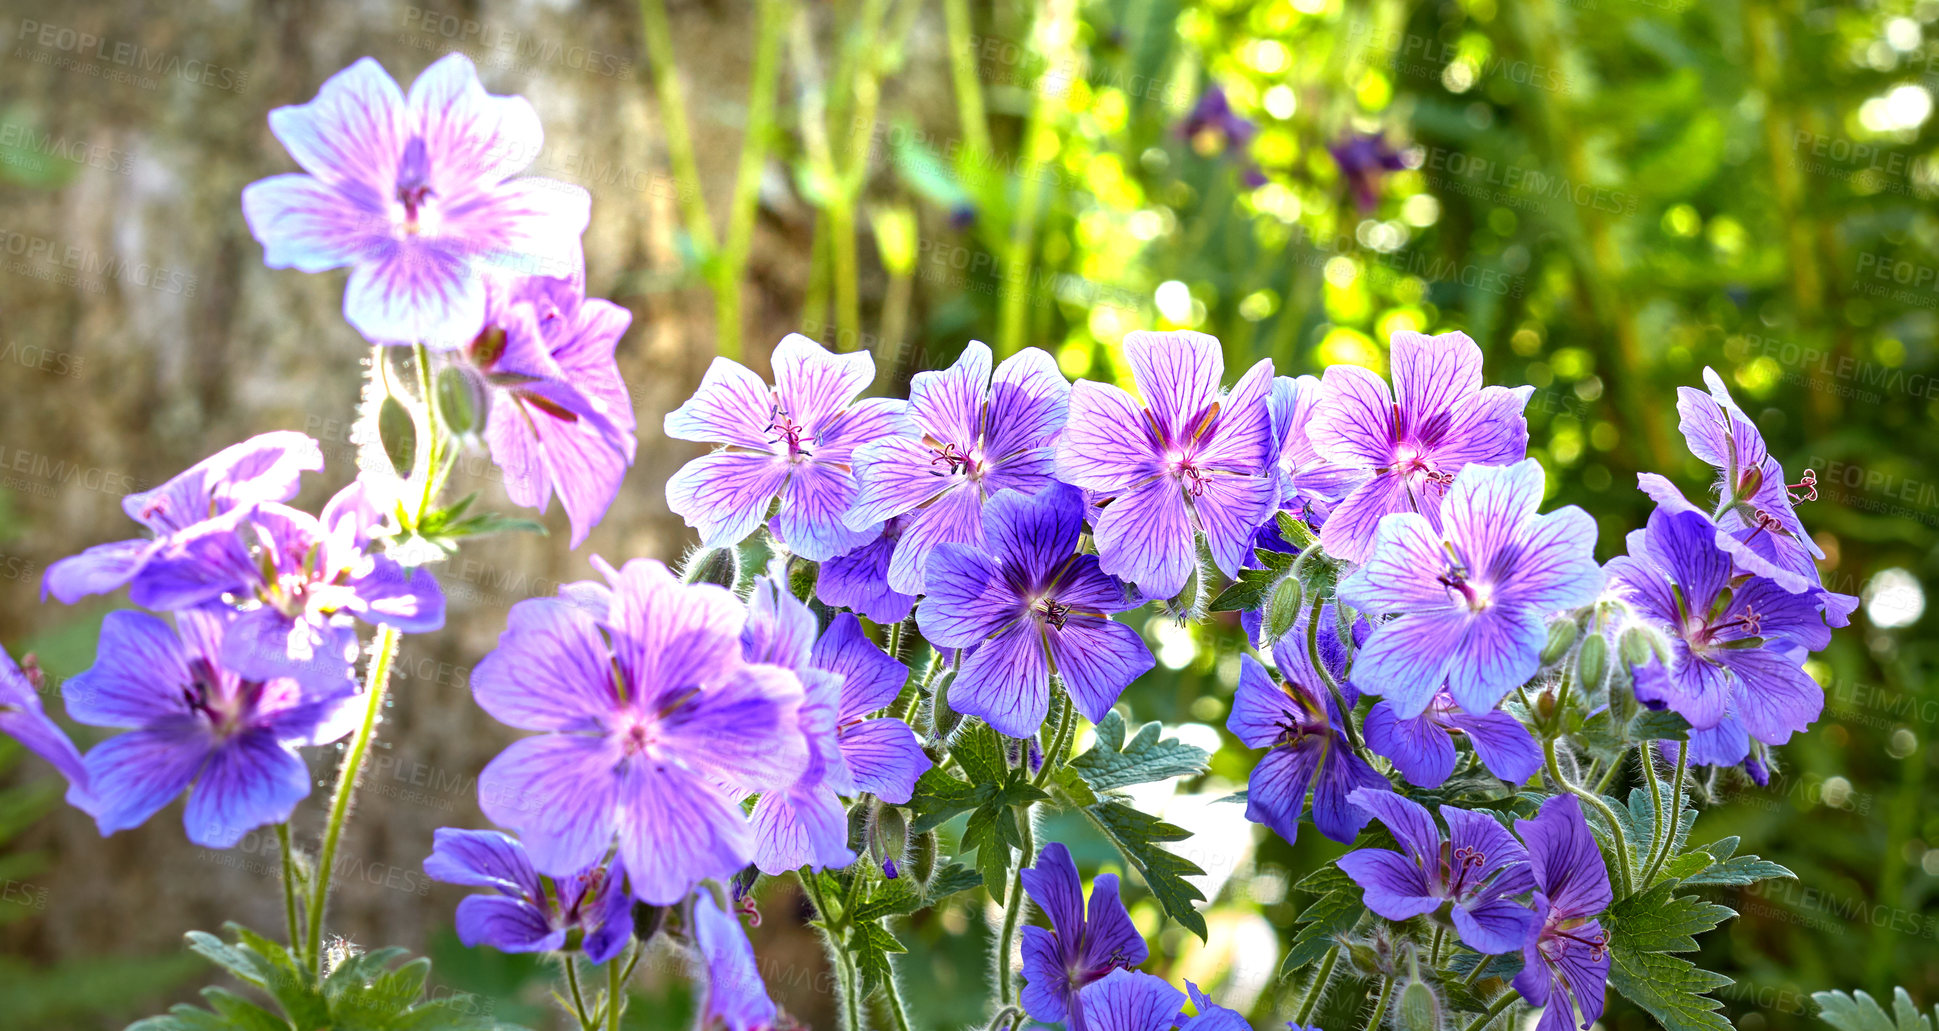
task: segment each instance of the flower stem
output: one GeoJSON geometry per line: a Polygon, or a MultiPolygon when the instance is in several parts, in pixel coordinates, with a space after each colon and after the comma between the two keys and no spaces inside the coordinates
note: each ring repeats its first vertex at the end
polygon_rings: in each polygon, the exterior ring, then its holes
{"type": "Polygon", "coordinates": [[[1346,704],[1341,688],[1324,663],[1318,644],[1321,604],[1316,598],[1308,614],[1307,646],[1311,663],[1340,711],[1350,746],[1357,752],[1365,755],[1366,751],[1353,717],[1352,707],[1346,704]]]}
{"type": "Polygon", "coordinates": [[[1438,968],[1445,934],[1445,928],[1436,926],[1430,947],[1430,967],[1438,968]]]}
{"type": "Polygon", "coordinates": [[[1075,707],[1069,698],[1065,698],[1060,719],[1049,749],[1045,752],[1043,762],[1032,783],[1035,787],[1042,787],[1060,766],[1070,745],[1075,723],[1075,707]]]}
{"type": "Polygon", "coordinates": [[[825,948],[835,966],[839,984],[840,1027],[849,1031],[861,1031],[860,1015],[854,995],[854,975],[846,953],[841,946],[839,933],[841,926],[831,914],[831,908],[814,875],[805,868],[797,872],[797,877],[814,905],[825,948]]]}
{"type": "Polygon", "coordinates": [[[365,710],[363,719],[342,764],[333,797],[311,892],[307,929],[307,957],[313,971],[320,972],[320,933],[330,885],[334,878],[334,859],[364,759],[373,738],[383,705],[392,666],[402,635],[396,628],[386,626],[380,629],[365,686],[365,710]]]}
{"type": "Polygon", "coordinates": [[[608,965],[608,997],[606,1007],[606,1015],[607,1031],[619,1031],[624,999],[624,984],[620,964],[609,960],[608,965]]]}
{"type": "MultiPolygon", "coordinates": [[[[1665,817],[1660,817],[1658,823],[1666,825],[1661,853],[1653,855],[1639,882],[1639,887],[1647,889],[1675,848],[1675,832],[1680,822],[1682,806],[1682,796],[1686,777],[1688,741],[1679,742],[1676,768],[1673,778],[1669,809],[1665,817]]],[[[1645,762],[1649,759],[1646,753],[1645,762]]]]}
{"type": "Polygon", "coordinates": [[[1012,874],[1007,896],[1005,917],[997,947],[996,960],[998,965],[1001,1005],[1008,1006],[1017,1003],[1015,979],[1010,962],[1014,942],[1023,908],[1021,874],[1025,864],[1029,862],[1034,852],[1034,831],[1027,805],[1020,815],[1022,838],[1022,850],[1012,874]]]}
{"type": "Polygon", "coordinates": [[[565,954],[563,960],[567,981],[576,1017],[583,1031],[596,1031],[591,1018],[586,1011],[576,969],[577,959],[573,954],[565,954]]]}
{"type": "Polygon", "coordinates": [[[296,891],[296,872],[289,828],[287,821],[277,825],[277,834],[280,848],[285,912],[290,946],[298,951],[298,959],[303,960],[306,955],[302,952],[303,944],[296,891]]]}
{"type": "Polygon", "coordinates": [[[1492,1003],[1489,1009],[1468,1026],[1467,1031],[1480,1031],[1504,1010],[1520,997],[1517,991],[1510,989],[1492,1003]]]}
{"type": "Polygon", "coordinates": [[[700,176],[686,116],[683,91],[677,73],[673,43],[664,0],[641,0],[640,6],[644,36],[669,153],[676,180],[678,198],[687,232],[709,258],[713,257],[717,246],[710,216],[699,188],[700,176]]]}
{"type": "Polygon", "coordinates": [[[1543,741],[1546,770],[1557,785],[1573,794],[1596,810],[1610,829],[1610,836],[1614,846],[1622,885],[1621,898],[1629,895],[1633,889],[1632,871],[1626,839],[1621,823],[1601,797],[1578,786],[1564,776],[1557,761],[1554,738],[1550,737],[1543,741]]]}
{"type": "Polygon", "coordinates": [[[1312,1014],[1317,1007],[1321,997],[1335,967],[1340,950],[1339,946],[1335,945],[1324,956],[1321,966],[1298,1011],[1295,1023],[1303,1027],[1307,1026],[1312,1014]]]}
{"type": "MultiPolygon", "coordinates": [[[[1638,755],[1650,792],[1654,819],[1651,832],[1652,836],[1649,850],[1646,854],[1646,864],[1653,864],[1664,835],[1665,819],[1661,791],[1651,752],[1653,742],[1643,741],[1638,743],[1638,755]]],[[[1647,872],[1642,883],[1647,887],[1647,872]]]]}
{"type": "Polygon", "coordinates": [[[900,997],[893,961],[890,962],[890,974],[883,979],[883,987],[891,1016],[896,1031],[910,1031],[908,1019],[903,1003],[900,997]]]}
{"type": "Polygon", "coordinates": [[[1369,1031],[1377,1031],[1384,1017],[1394,983],[1394,978],[1385,978],[1373,1011],[1365,1027],[1369,1031]]]}

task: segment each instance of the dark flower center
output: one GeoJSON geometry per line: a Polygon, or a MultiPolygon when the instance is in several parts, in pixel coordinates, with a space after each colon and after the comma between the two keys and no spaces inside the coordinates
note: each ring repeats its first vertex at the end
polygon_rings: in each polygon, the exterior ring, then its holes
{"type": "Polygon", "coordinates": [[[1590,950],[1590,961],[1600,961],[1607,948],[1607,935],[1599,932],[1592,937],[1573,932],[1581,921],[1570,920],[1552,924],[1545,928],[1541,936],[1540,950],[1545,960],[1551,963],[1559,962],[1572,945],[1584,946],[1590,950]]]}
{"type": "Polygon", "coordinates": [[[421,136],[413,136],[406,145],[398,170],[397,199],[405,209],[405,231],[414,236],[419,230],[419,209],[434,192],[429,183],[430,170],[426,144],[421,136]]]}
{"type": "Polygon", "coordinates": [[[806,445],[814,443],[815,437],[807,431],[807,427],[796,422],[784,406],[776,399],[771,410],[771,421],[765,429],[770,434],[769,441],[773,444],[785,444],[790,458],[811,457],[813,453],[806,445]]]}
{"type": "Polygon", "coordinates": [[[1060,630],[1065,627],[1065,623],[1072,610],[1070,605],[1053,600],[1046,600],[1042,607],[1043,620],[1052,627],[1060,630]]]}
{"type": "Polygon", "coordinates": [[[1442,864],[1442,879],[1448,886],[1448,894],[1452,897],[1460,897],[1466,888],[1478,887],[1478,882],[1474,885],[1468,884],[1468,878],[1486,865],[1487,857],[1482,850],[1467,846],[1462,846],[1443,853],[1442,864]]]}
{"type": "MultiPolygon", "coordinates": [[[[960,451],[953,442],[944,442],[931,460],[932,467],[941,465],[942,469],[934,471],[934,475],[947,476],[963,473],[972,478],[978,478],[983,471],[983,463],[977,455],[960,451]]],[[[933,450],[935,446],[933,441],[929,443],[933,450]]]]}

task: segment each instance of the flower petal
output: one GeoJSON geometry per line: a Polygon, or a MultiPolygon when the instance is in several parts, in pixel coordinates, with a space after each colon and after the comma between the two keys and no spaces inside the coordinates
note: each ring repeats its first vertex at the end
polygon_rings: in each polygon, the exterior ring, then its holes
{"type": "Polygon", "coordinates": [[[180,639],[163,620],[146,613],[119,611],[108,613],[102,621],[94,665],[62,684],[63,701],[69,718],[90,726],[128,728],[141,727],[190,714],[182,693],[193,681],[188,665],[189,657],[180,639]]]}
{"type": "Polygon", "coordinates": [[[1174,479],[1162,476],[1111,500],[1094,522],[1093,533],[1103,571],[1133,582],[1152,597],[1172,597],[1184,587],[1196,565],[1194,535],[1183,491],[1174,479]]]}
{"type": "Polygon", "coordinates": [[[1082,379],[1072,386],[1068,406],[1068,420],[1057,445],[1057,476],[1067,483],[1104,495],[1118,495],[1160,473],[1159,449],[1151,424],[1137,400],[1117,386],[1082,379]]]}
{"type": "Polygon", "coordinates": [[[1417,863],[1398,853],[1382,849],[1362,849],[1342,855],[1335,864],[1363,889],[1363,900],[1368,909],[1388,920],[1404,920],[1432,912],[1440,908],[1446,900],[1432,895],[1432,891],[1417,863]]]}
{"type": "Polygon", "coordinates": [[[934,765],[923,749],[912,728],[900,719],[884,717],[862,721],[842,730],[838,739],[843,757],[850,769],[856,788],[875,795],[892,804],[904,804],[912,797],[915,785],[922,774],[934,765]]]}
{"type": "Polygon", "coordinates": [[[1063,428],[1068,417],[1071,388],[1052,356],[1036,346],[1020,350],[997,366],[992,380],[984,429],[984,452],[1000,462],[1033,448],[1045,448],[1063,428]]]}
{"type": "Polygon", "coordinates": [[[310,777],[307,767],[291,749],[278,744],[272,734],[246,731],[215,748],[192,788],[184,816],[187,835],[195,844],[221,849],[231,848],[248,832],[263,825],[286,822],[296,805],[310,793],[310,777]]]}
{"type": "Polygon", "coordinates": [[[555,877],[571,876],[595,864],[609,848],[616,825],[621,779],[625,772],[620,751],[603,737],[574,734],[545,734],[516,741],[488,763],[478,778],[479,807],[491,822],[519,831],[535,869],[555,877]]]}
{"type": "Polygon", "coordinates": [[[715,548],[737,544],[755,531],[765,516],[769,503],[789,479],[790,468],[786,460],[769,454],[718,452],[689,461],[666,482],[666,498],[669,509],[700,533],[702,547],[715,548]]]}
{"type": "Polygon", "coordinates": [[[759,451],[770,451],[775,445],[774,433],[769,427],[775,421],[774,408],[776,401],[769,387],[758,375],[739,363],[726,358],[715,357],[692,396],[664,417],[663,430],[666,436],[678,439],[735,445],[759,451]]]}
{"type": "Polygon", "coordinates": [[[1049,700],[1049,672],[1044,641],[1034,620],[1019,620],[966,655],[946,695],[951,708],[963,714],[980,717],[1000,733],[1016,738],[1035,733],[1047,715],[1049,700]]]}
{"type": "Polygon", "coordinates": [[[513,605],[498,647],[477,664],[470,681],[475,701],[498,721],[521,729],[555,731],[594,731],[617,704],[613,683],[611,652],[589,613],[559,599],[529,599],[513,605]]]}
{"type": "Polygon", "coordinates": [[[816,870],[845,868],[856,860],[856,854],[847,847],[848,830],[846,813],[834,791],[820,786],[772,791],[761,795],[751,815],[755,842],[753,864],[772,877],[805,866],[816,870]]]}
{"type": "Polygon", "coordinates": [[[1367,745],[1375,753],[1389,760],[1412,785],[1425,788],[1439,787],[1451,775],[1457,760],[1457,752],[1448,733],[1427,713],[1408,719],[1397,717],[1392,702],[1383,700],[1370,711],[1362,728],[1367,745]]]}
{"type": "Polygon", "coordinates": [[[1073,614],[1067,617],[1063,628],[1047,627],[1043,631],[1056,670],[1079,712],[1094,724],[1102,720],[1128,685],[1155,666],[1155,659],[1140,634],[1129,626],[1100,617],[1073,614]]]}

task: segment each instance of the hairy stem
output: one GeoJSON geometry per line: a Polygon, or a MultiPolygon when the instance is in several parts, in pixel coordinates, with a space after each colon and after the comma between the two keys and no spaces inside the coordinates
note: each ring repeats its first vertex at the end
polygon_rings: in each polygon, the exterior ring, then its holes
{"type": "MultiPolygon", "coordinates": [[[[1653,742],[1643,741],[1638,744],[1638,755],[1650,793],[1654,817],[1649,850],[1646,854],[1646,865],[1653,870],[1657,852],[1664,838],[1665,818],[1659,781],[1651,753],[1653,742]]],[[[1640,882],[1645,888],[1648,884],[1648,869],[1640,882]]]]}
{"type": "Polygon", "coordinates": [[[997,946],[996,959],[998,965],[1001,1006],[1009,1006],[1018,1002],[1016,979],[1011,967],[1011,958],[1023,908],[1022,870],[1031,859],[1034,849],[1034,833],[1028,806],[1019,817],[1022,833],[1023,847],[1013,872],[1006,897],[1005,916],[997,946]]]}
{"type": "Polygon", "coordinates": [[[890,974],[883,979],[883,988],[895,1031],[911,1031],[906,1011],[900,996],[893,958],[890,958],[890,974]]]}
{"type": "Polygon", "coordinates": [[[1033,786],[1042,787],[1062,764],[1072,738],[1075,724],[1075,705],[1067,697],[1062,707],[1062,713],[1050,747],[1045,753],[1042,765],[1032,781],[1033,786]]]}
{"type": "Polygon", "coordinates": [[[1491,1004],[1490,1008],[1469,1025],[1466,1031],[1480,1031],[1499,1015],[1504,1010],[1520,998],[1519,993],[1511,989],[1505,993],[1491,1004]]]}
{"type": "Polygon", "coordinates": [[[298,907],[296,883],[297,876],[288,822],[277,824],[277,833],[280,851],[285,912],[290,946],[298,951],[299,960],[305,960],[298,907]]]}
{"type": "Polygon", "coordinates": [[[606,1006],[606,1017],[607,1031],[619,1031],[621,1015],[624,1007],[624,981],[621,970],[621,964],[610,960],[607,964],[608,970],[608,994],[606,1006]]]}
{"type": "Polygon", "coordinates": [[[797,877],[814,906],[824,945],[836,969],[839,987],[840,1027],[849,1031],[860,1031],[861,1025],[854,995],[854,974],[847,955],[840,942],[840,925],[836,922],[827,898],[813,874],[805,868],[797,872],[797,877]]]}
{"type": "Polygon", "coordinates": [[[375,735],[401,633],[394,628],[386,626],[379,631],[364,690],[365,710],[362,721],[342,764],[334,792],[311,892],[307,928],[307,958],[313,972],[320,972],[320,935],[330,886],[334,878],[334,859],[366,754],[375,735]]]}
{"type": "Polygon", "coordinates": [[[570,994],[576,1017],[583,1031],[596,1031],[592,1020],[585,1008],[583,993],[580,986],[577,971],[577,958],[569,953],[562,956],[570,994]]]}
{"type": "Polygon", "coordinates": [[[1394,983],[1395,978],[1385,978],[1373,1011],[1365,1027],[1367,1031],[1377,1031],[1385,1014],[1394,983]]]}
{"type": "MultiPolygon", "coordinates": [[[[1688,741],[1679,742],[1676,770],[1673,777],[1669,808],[1666,815],[1658,820],[1659,825],[1665,825],[1664,838],[1660,854],[1653,854],[1639,881],[1639,887],[1648,888],[1675,848],[1675,832],[1680,822],[1683,792],[1686,778],[1688,741]]],[[[1647,764],[1650,757],[1646,754],[1644,758],[1647,764]]],[[[1653,784],[1655,779],[1652,771],[1651,779],[1653,784]]]]}
{"type": "Polygon", "coordinates": [[[1440,961],[1442,947],[1444,942],[1445,928],[1437,926],[1432,937],[1430,948],[1430,967],[1438,968],[1440,961]]]}
{"type": "Polygon", "coordinates": [[[1295,1023],[1303,1027],[1307,1025],[1323,994],[1327,983],[1330,979],[1338,958],[1340,948],[1337,944],[1327,952],[1311,986],[1299,1009],[1295,1023]]]}

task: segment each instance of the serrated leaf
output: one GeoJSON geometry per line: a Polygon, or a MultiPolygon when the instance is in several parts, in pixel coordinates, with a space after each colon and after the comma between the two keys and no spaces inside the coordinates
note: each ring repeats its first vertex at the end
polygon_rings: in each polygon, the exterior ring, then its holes
{"type": "Polygon", "coordinates": [[[1691,727],[1684,717],[1670,710],[1656,710],[1644,708],[1630,721],[1626,729],[1626,737],[1628,741],[1686,740],[1691,727]]]}
{"type": "Polygon", "coordinates": [[[1722,1003],[1706,993],[1733,983],[1728,977],[1701,969],[1675,954],[1696,951],[1696,938],[1736,914],[1733,910],[1692,895],[1674,896],[1675,883],[1665,881],[1615,903],[1603,918],[1612,962],[1610,983],[1624,996],[1654,1016],[1667,1031],[1729,1031],[1729,1022],[1716,1011],[1722,1003]]]}
{"type": "MultiPolygon", "coordinates": [[[[1237,578],[1214,598],[1207,608],[1210,612],[1249,611],[1261,609],[1268,594],[1280,575],[1280,570],[1269,567],[1256,569],[1243,569],[1237,578]]],[[[1258,555],[1278,554],[1261,550],[1258,555]]]]}
{"type": "Polygon", "coordinates": [[[1285,977],[1320,959],[1336,944],[1336,936],[1350,929],[1365,911],[1360,889],[1349,880],[1350,890],[1333,891],[1321,895],[1301,911],[1296,920],[1297,930],[1280,969],[1280,977],[1285,977]]]}
{"type": "Polygon", "coordinates": [[[847,943],[848,950],[862,976],[864,996],[872,994],[892,973],[888,956],[892,953],[903,953],[907,950],[886,927],[872,921],[851,925],[847,943]]]}
{"type": "Polygon", "coordinates": [[[1894,1013],[1890,1018],[1871,996],[1862,990],[1851,994],[1835,991],[1815,992],[1811,997],[1820,1007],[1819,1018],[1840,1031],[1931,1031],[1932,1025],[1929,1019],[1919,1012],[1916,1005],[1903,987],[1894,988],[1894,1013]]]}
{"type": "Polygon", "coordinates": [[[1736,916],[1736,912],[1728,907],[1690,895],[1674,896],[1675,883],[1663,882],[1648,889],[1634,893],[1611,906],[1604,920],[1613,947],[1619,944],[1637,951],[1682,953],[1695,951],[1698,947],[1695,937],[1713,929],[1725,920],[1736,916]]]}
{"type": "Polygon", "coordinates": [[[973,785],[952,776],[940,769],[932,767],[920,776],[909,805],[915,816],[910,825],[910,834],[920,834],[934,829],[960,813],[977,808],[995,792],[990,785],[973,785]]]}
{"type": "MultiPolygon", "coordinates": [[[[130,1025],[125,1031],[235,1031],[236,1026],[230,1023],[218,1014],[185,1004],[177,1004],[168,1014],[145,1018],[130,1025]]],[[[287,1031],[287,1025],[282,1025],[280,1031],[287,1031]]]]}
{"type": "Polygon", "coordinates": [[[1795,873],[1783,866],[1754,855],[1737,856],[1725,862],[1709,864],[1694,874],[1685,877],[1681,883],[1686,886],[1695,885],[1747,885],[1774,879],[1796,879],[1795,873]]]}
{"type": "Polygon", "coordinates": [[[927,904],[931,905],[953,895],[976,888],[983,884],[982,874],[962,864],[952,862],[934,874],[925,893],[927,904]]]}
{"type": "Polygon", "coordinates": [[[1124,724],[1122,716],[1115,709],[1105,715],[1098,727],[1097,740],[1089,750],[1070,761],[1069,768],[1076,770],[1094,792],[1102,793],[1125,787],[1203,773],[1208,767],[1209,755],[1204,749],[1162,736],[1162,723],[1150,722],[1141,727],[1129,743],[1123,743],[1124,724]]]}
{"type": "Polygon", "coordinates": [[[190,950],[208,959],[238,979],[258,987],[268,987],[274,975],[274,971],[263,957],[237,948],[206,932],[191,931],[184,935],[190,950]]]}
{"type": "Polygon", "coordinates": [[[1208,936],[1204,918],[1192,905],[1205,897],[1200,890],[1183,879],[1188,876],[1202,875],[1204,871],[1194,863],[1160,847],[1158,843],[1180,840],[1189,836],[1188,832],[1137,809],[1121,798],[1108,797],[1083,811],[1095,826],[1106,835],[1143,878],[1148,888],[1171,918],[1191,930],[1203,940],[1208,936]]]}
{"type": "Polygon", "coordinates": [[[925,896],[921,894],[904,878],[881,881],[866,899],[856,904],[849,918],[858,921],[872,921],[895,915],[904,915],[915,912],[928,904],[925,896]]]}
{"type": "Polygon", "coordinates": [[[226,1026],[244,1031],[289,1031],[289,1024],[271,1012],[240,996],[216,986],[211,986],[201,989],[201,995],[224,1021],[226,1026]]]}
{"type": "Polygon", "coordinates": [[[976,785],[997,784],[1005,782],[1011,773],[1007,760],[1007,749],[1001,736],[986,724],[979,721],[969,723],[957,734],[950,747],[951,757],[955,759],[969,782],[976,785]]]}

